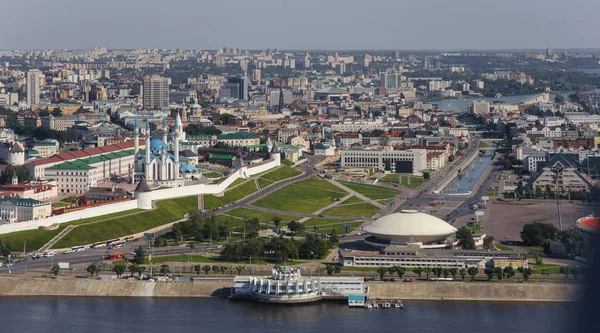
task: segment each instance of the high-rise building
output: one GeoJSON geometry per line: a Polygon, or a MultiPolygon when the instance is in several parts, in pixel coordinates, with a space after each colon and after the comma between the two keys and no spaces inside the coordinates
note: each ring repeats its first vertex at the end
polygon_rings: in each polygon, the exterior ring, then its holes
{"type": "Polygon", "coordinates": [[[169,106],[169,79],[156,75],[148,76],[144,79],[143,84],[143,104],[144,108],[149,109],[153,109],[167,107],[169,106]]]}
{"type": "Polygon", "coordinates": [[[384,87],[386,89],[397,89],[401,87],[402,85],[402,77],[401,73],[395,72],[386,72],[384,73],[380,73],[380,86],[384,87]]]}
{"type": "Polygon", "coordinates": [[[425,69],[429,69],[430,67],[430,61],[429,57],[424,57],[423,60],[423,68],[425,69]]]}
{"type": "Polygon", "coordinates": [[[231,76],[228,78],[228,82],[224,85],[225,89],[231,89],[231,97],[242,100],[248,100],[249,90],[249,79],[245,76],[231,76]]]}
{"type": "Polygon", "coordinates": [[[260,84],[262,80],[261,70],[259,69],[255,69],[253,72],[253,81],[258,82],[256,83],[260,84]]]}
{"type": "Polygon", "coordinates": [[[40,71],[37,69],[33,69],[29,71],[28,70],[26,79],[27,97],[26,99],[29,106],[38,105],[40,102],[40,71]]]}
{"type": "Polygon", "coordinates": [[[474,101],[471,106],[471,112],[474,114],[488,114],[490,111],[490,103],[486,101],[474,101]]]}

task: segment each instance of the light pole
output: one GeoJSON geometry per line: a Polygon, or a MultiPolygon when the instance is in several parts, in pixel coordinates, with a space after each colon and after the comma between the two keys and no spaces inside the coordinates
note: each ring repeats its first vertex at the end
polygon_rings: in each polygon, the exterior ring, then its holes
{"type": "Polygon", "coordinates": [[[559,230],[561,231],[563,230],[562,225],[560,207],[560,200],[558,191],[558,187],[559,177],[562,176],[563,168],[562,166],[556,166],[552,168],[552,170],[555,174],[555,187],[557,203],[558,214],[559,230]]]}

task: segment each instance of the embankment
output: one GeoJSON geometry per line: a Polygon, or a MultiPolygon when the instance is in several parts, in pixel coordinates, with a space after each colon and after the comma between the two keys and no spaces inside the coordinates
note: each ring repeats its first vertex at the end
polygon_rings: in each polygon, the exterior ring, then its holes
{"type": "Polygon", "coordinates": [[[458,282],[448,283],[441,282],[433,283],[391,283],[367,282],[370,297],[381,298],[425,300],[442,300],[481,301],[512,301],[557,302],[572,302],[577,301],[581,288],[575,285],[536,283],[462,283],[458,282]]]}
{"type": "MultiPolygon", "coordinates": [[[[148,282],[129,280],[62,279],[55,280],[41,278],[1,277],[0,282],[0,296],[46,296],[137,297],[225,297],[229,295],[232,280],[214,280],[187,282],[148,282]]],[[[576,301],[581,289],[574,285],[535,283],[528,284],[510,283],[446,283],[442,282],[434,283],[391,283],[367,282],[370,298],[413,300],[443,300],[480,301],[510,301],[571,302],[576,301]]]]}
{"type": "Polygon", "coordinates": [[[0,278],[0,296],[105,296],[138,297],[225,297],[229,295],[232,281],[210,281],[175,283],[138,281],[130,280],[106,280],[84,279],[68,279],[60,280],[25,278],[0,278]]]}

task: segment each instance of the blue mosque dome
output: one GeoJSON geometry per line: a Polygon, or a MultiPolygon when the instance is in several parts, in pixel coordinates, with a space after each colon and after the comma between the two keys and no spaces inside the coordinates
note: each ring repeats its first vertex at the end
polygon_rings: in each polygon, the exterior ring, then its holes
{"type": "Polygon", "coordinates": [[[167,147],[163,140],[159,139],[152,139],[150,142],[150,149],[153,151],[157,151],[167,150],[167,147]]]}

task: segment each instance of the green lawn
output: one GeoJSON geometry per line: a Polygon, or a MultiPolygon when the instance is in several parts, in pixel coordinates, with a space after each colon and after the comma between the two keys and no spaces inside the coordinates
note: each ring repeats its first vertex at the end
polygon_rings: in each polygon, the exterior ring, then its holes
{"type": "Polygon", "coordinates": [[[487,191],[485,195],[486,196],[498,196],[498,190],[497,188],[493,188],[495,189],[489,190],[487,191]]]}
{"type": "Polygon", "coordinates": [[[263,224],[265,228],[273,228],[272,218],[276,216],[280,217],[282,220],[280,226],[283,226],[293,220],[298,220],[299,217],[290,216],[275,214],[268,213],[250,209],[242,208],[237,208],[217,216],[218,221],[228,221],[232,227],[241,226],[244,220],[256,218],[263,224]]]}
{"type": "Polygon", "coordinates": [[[339,216],[361,216],[368,217],[372,216],[377,213],[379,209],[369,203],[363,202],[362,199],[360,203],[355,203],[347,205],[343,205],[334,207],[322,213],[324,215],[339,216]]]}
{"type": "Polygon", "coordinates": [[[343,226],[344,223],[349,223],[350,225],[348,232],[350,232],[355,229],[359,227],[363,222],[362,221],[354,222],[350,222],[346,220],[335,219],[319,218],[313,218],[308,220],[303,223],[306,227],[304,234],[314,232],[314,226],[317,225],[319,226],[319,232],[324,233],[331,233],[332,229],[335,229],[337,234],[345,234],[346,230],[343,226]]]}
{"type": "Polygon", "coordinates": [[[315,178],[311,178],[297,183],[292,184],[265,197],[255,202],[255,206],[286,211],[310,214],[334,202],[334,199],[344,197],[347,193],[326,181],[315,178]]]}
{"type": "MultiPolygon", "coordinates": [[[[261,180],[272,183],[290,178],[301,174],[302,172],[294,169],[286,165],[285,165],[273,170],[268,172],[264,174],[259,177],[259,184],[261,180]]],[[[262,188],[262,183],[261,186],[262,188]]]]}
{"type": "Polygon", "coordinates": [[[222,197],[218,197],[214,195],[204,195],[204,209],[209,210],[228,205],[245,197],[257,191],[255,182],[252,180],[248,180],[244,179],[245,183],[234,188],[227,189],[222,197]]]}
{"type": "MultiPolygon", "coordinates": [[[[400,185],[410,188],[415,189],[421,186],[424,182],[424,181],[423,177],[419,176],[410,175],[410,184],[408,183],[408,179],[407,175],[402,175],[402,182],[400,185]]],[[[395,184],[399,184],[399,174],[389,174],[387,175],[386,175],[382,178],[379,180],[382,181],[387,182],[395,184]]]]}
{"type": "Polygon", "coordinates": [[[197,196],[166,200],[156,202],[157,209],[127,216],[116,217],[103,222],[86,225],[75,228],[53,246],[53,248],[62,248],[71,247],[77,245],[93,243],[119,237],[142,232],[183,218],[186,213],[197,209],[197,196]]]}
{"type": "Polygon", "coordinates": [[[499,244],[495,244],[495,247],[500,250],[503,251],[513,251],[514,249],[510,247],[499,244]]]}
{"type": "Polygon", "coordinates": [[[246,182],[250,179],[238,178],[227,187],[229,189],[246,182]]]}
{"type": "Polygon", "coordinates": [[[222,176],[223,175],[217,172],[207,172],[209,173],[204,173],[203,176],[209,178],[221,178],[222,176]]]}
{"type": "MultiPolygon", "coordinates": [[[[180,254],[180,255],[153,256],[153,264],[160,264],[170,262],[190,262],[190,255],[180,254]]],[[[191,255],[191,262],[196,263],[225,263],[222,261],[218,260],[218,257],[211,257],[199,255],[191,255]]],[[[149,263],[148,257],[144,259],[144,264],[148,265],[149,263]]]]}
{"type": "Polygon", "coordinates": [[[52,203],[52,207],[55,208],[60,208],[65,206],[69,203],[59,202],[61,201],[52,203]]]}
{"type": "Polygon", "coordinates": [[[373,200],[386,199],[390,199],[402,192],[391,189],[381,187],[372,185],[368,185],[357,183],[348,182],[342,181],[338,181],[338,182],[359,193],[373,200]]]}
{"type": "Polygon", "coordinates": [[[21,231],[0,235],[0,238],[3,242],[12,244],[13,251],[19,251],[26,241],[26,251],[36,251],[47,243],[69,225],[74,225],[98,221],[124,215],[144,211],[140,209],[134,209],[127,211],[94,217],[60,224],[56,230],[44,230],[40,229],[21,231]]]}

